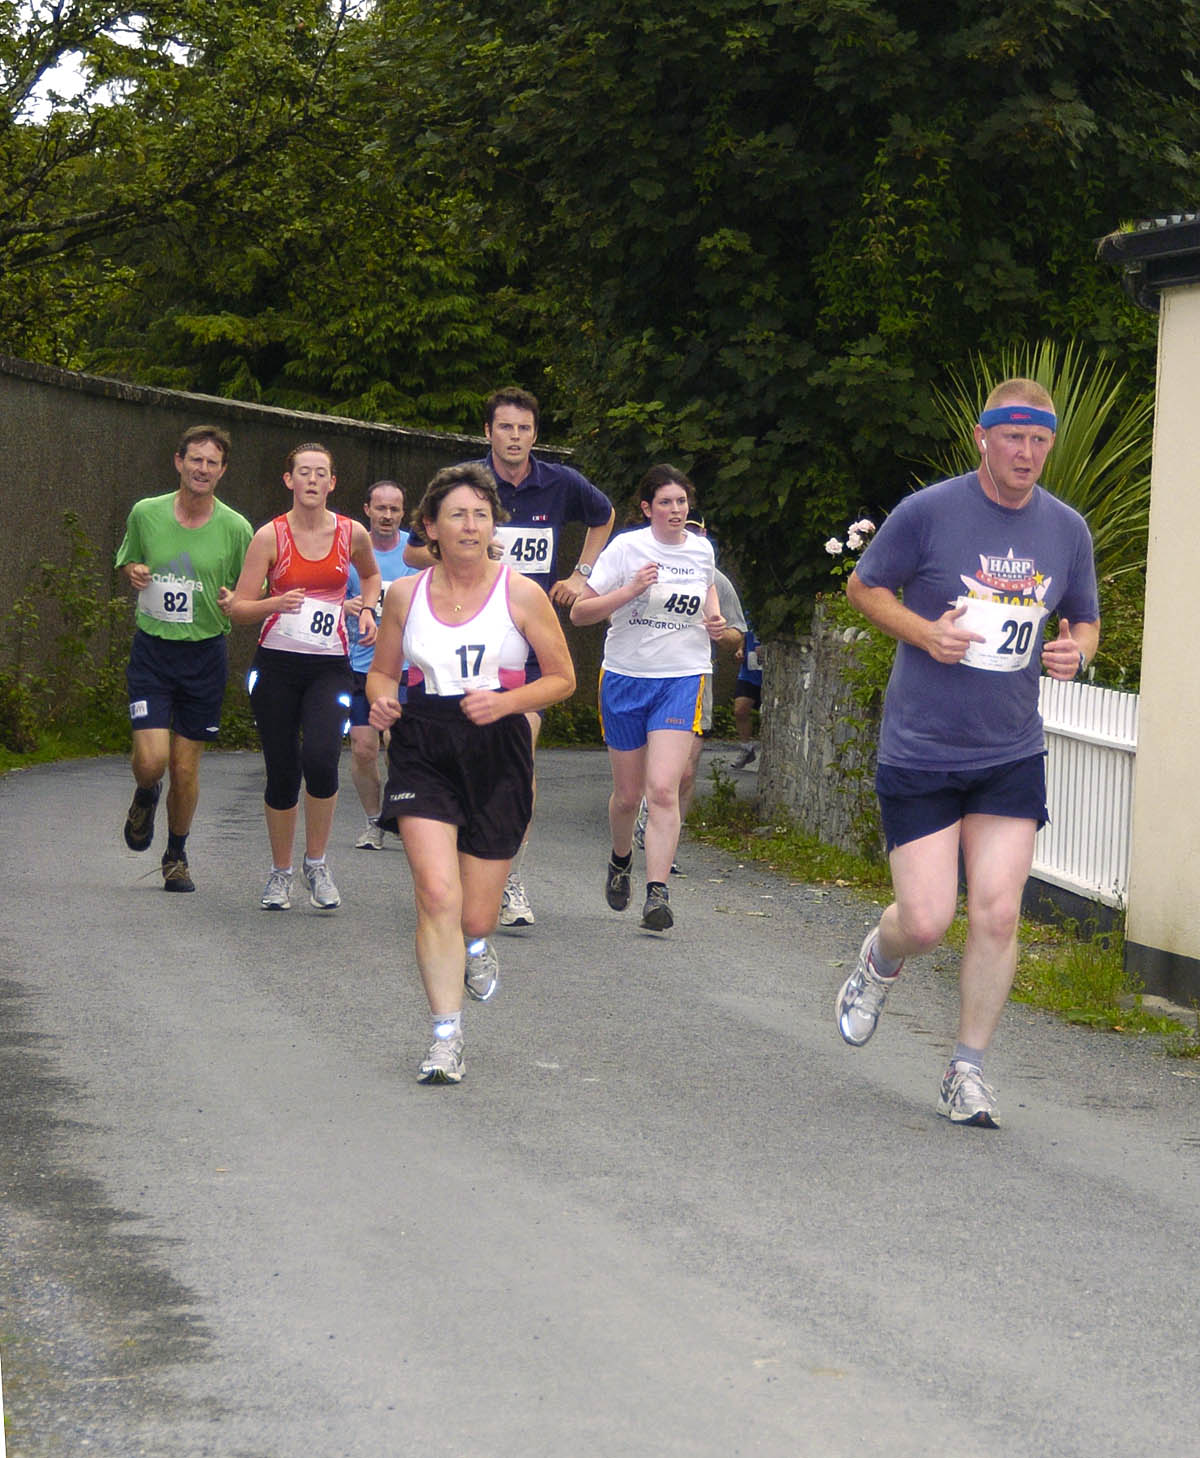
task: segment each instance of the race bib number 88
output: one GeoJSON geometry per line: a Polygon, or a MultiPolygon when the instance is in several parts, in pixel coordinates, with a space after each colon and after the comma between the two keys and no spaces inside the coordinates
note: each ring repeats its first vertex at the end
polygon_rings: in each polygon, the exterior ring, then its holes
{"type": "Polygon", "coordinates": [[[338,632],[341,610],[340,606],[317,600],[304,602],[297,613],[280,613],[277,620],[277,629],[284,636],[304,645],[310,651],[342,654],[344,650],[338,632]]]}

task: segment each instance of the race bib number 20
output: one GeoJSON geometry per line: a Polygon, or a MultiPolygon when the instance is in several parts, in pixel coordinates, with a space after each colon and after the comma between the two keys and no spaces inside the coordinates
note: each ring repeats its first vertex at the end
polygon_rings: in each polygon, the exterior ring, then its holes
{"type": "Polygon", "coordinates": [[[1038,604],[1012,604],[960,596],[956,601],[955,607],[966,607],[967,611],[957,621],[959,627],[981,635],[985,641],[971,643],[962,661],[967,666],[994,672],[1013,672],[1025,668],[1030,660],[1039,627],[1047,612],[1038,604]]]}

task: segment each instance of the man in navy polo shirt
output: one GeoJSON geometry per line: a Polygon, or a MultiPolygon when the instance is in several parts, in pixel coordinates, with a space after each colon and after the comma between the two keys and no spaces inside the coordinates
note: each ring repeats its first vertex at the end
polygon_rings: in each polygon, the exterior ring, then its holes
{"type": "MultiPolygon", "coordinates": [[[[485,434],[492,449],[479,464],[486,466],[497,480],[501,502],[511,519],[496,529],[496,539],[509,566],[538,582],[557,606],[569,609],[579,595],[612,529],[615,515],[610,500],[581,473],[568,465],[540,460],[530,454],[538,436],[539,404],[534,394],[512,386],[492,393],[485,405],[485,434]],[[558,552],[564,525],[584,524],[586,532],[577,563],[567,576],[559,578],[558,552]]],[[[505,888],[500,917],[501,926],[528,926],[535,921],[520,875],[527,840],[518,854],[505,888]]],[[[415,533],[405,550],[404,561],[415,568],[429,565],[434,561],[415,533]]],[[[528,715],[535,751],[541,725],[540,714],[528,715]]],[[[527,663],[527,676],[537,676],[536,658],[527,663]]]]}

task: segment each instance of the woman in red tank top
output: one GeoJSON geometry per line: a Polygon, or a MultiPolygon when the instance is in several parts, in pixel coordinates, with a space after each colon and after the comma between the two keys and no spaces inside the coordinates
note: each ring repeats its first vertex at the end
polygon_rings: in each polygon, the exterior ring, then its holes
{"type": "Polygon", "coordinates": [[[250,680],[251,701],[267,771],[265,810],[273,866],[260,903],[264,909],[281,910],[290,906],[293,849],[302,781],[305,792],[305,877],[313,907],[329,911],[341,903],[325,858],[337,797],[339,755],[352,685],[343,615],[348,566],[352,561],[362,581],[359,640],[370,645],[375,635],[374,607],[380,595],[381,579],[366,527],[329,511],[326,502],[336,483],[333,456],[324,446],[309,442],[291,451],[282,479],[294,498],[291,510],[260,527],[251,542],[229,612],[235,623],[262,625],[250,680]]]}

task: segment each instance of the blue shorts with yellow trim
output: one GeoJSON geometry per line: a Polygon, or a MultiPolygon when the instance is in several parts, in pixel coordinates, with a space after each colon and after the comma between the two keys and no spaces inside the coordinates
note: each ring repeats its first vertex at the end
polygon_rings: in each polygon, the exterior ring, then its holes
{"type": "Polygon", "coordinates": [[[609,748],[620,750],[635,750],[645,746],[650,731],[667,730],[698,734],[701,729],[703,690],[707,675],[700,674],[676,678],[637,678],[602,670],[599,685],[599,710],[604,741],[609,748]]]}

